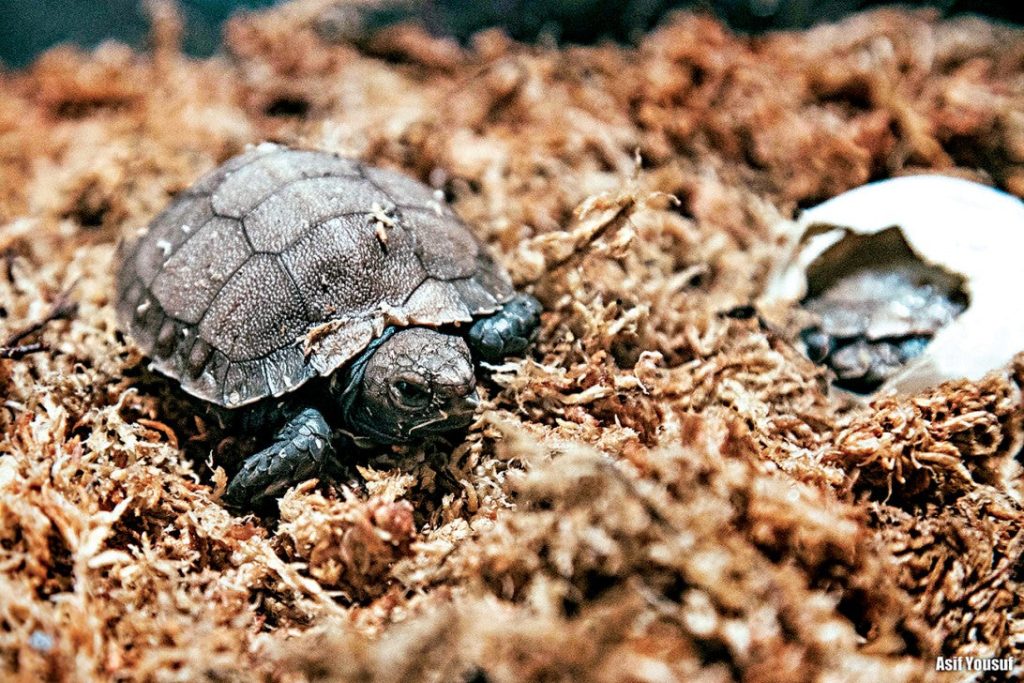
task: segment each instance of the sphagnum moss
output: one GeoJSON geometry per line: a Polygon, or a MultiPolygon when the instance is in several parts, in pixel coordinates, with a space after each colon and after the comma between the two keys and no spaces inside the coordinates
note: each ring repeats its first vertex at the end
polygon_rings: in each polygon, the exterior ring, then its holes
{"type": "Polygon", "coordinates": [[[696,680],[918,680],[934,678],[935,656],[1021,655],[1019,468],[1013,452],[1021,422],[1020,368],[861,408],[829,403],[822,371],[743,309],[758,295],[779,247],[775,219],[879,176],[931,169],[973,177],[1023,195],[1020,32],[974,20],[939,21],[928,13],[877,12],[809,30],[754,39],[732,35],[712,19],[684,15],[643,39],[639,47],[529,48],[488,31],[466,48],[405,32],[382,61],[321,40],[315,25],[330,3],[310,0],[231,20],[224,56],[193,61],[178,54],[173,14],[159,12],[153,54],[108,44],[88,53],[59,47],[22,72],[0,74],[0,340],[40,320],[65,290],[79,306],[73,318],[51,324],[33,338],[46,350],[0,364],[0,671],[13,680],[696,680]],[[231,516],[217,501],[225,482],[216,460],[226,438],[171,387],[146,372],[140,352],[116,330],[111,302],[113,242],[137,229],[207,169],[264,138],[335,151],[438,183],[457,212],[521,280],[532,279],[549,315],[529,358],[497,367],[485,387],[487,406],[462,443],[430,442],[373,457],[333,488],[302,485],[282,498],[278,519],[231,516]],[[309,103],[298,116],[266,106],[284,97],[309,103]]]}

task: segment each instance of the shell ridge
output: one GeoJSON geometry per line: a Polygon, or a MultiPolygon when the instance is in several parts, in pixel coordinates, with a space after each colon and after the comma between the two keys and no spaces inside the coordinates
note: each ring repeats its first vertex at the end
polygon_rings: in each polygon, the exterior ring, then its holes
{"type": "Polygon", "coordinates": [[[197,177],[192,182],[180,195],[193,198],[198,198],[211,195],[211,191],[204,186],[204,181],[220,176],[214,187],[218,186],[231,174],[242,170],[259,161],[264,161],[269,158],[278,155],[287,150],[287,148],[273,143],[262,143],[245,150],[240,154],[226,159],[197,177]],[[248,155],[244,162],[225,170],[224,166],[234,160],[240,160],[248,155]]]}
{"type": "Polygon", "coordinates": [[[215,215],[242,221],[266,202],[270,199],[289,187],[298,183],[310,180],[326,178],[352,178],[352,176],[344,174],[340,174],[332,172],[320,172],[295,178],[281,182],[272,189],[262,196],[248,209],[239,217],[228,215],[221,213],[211,206],[215,215]]]}
{"type": "Polygon", "coordinates": [[[293,247],[308,236],[308,233],[321,227],[328,222],[342,218],[365,215],[369,215],[371,211],[353,211],[351,212],[343,212],[326,217],[315,223],[310,224],[306,230],[302,232],[299,236],[285,244],[283,248],[278,251],[258,250],[254,250],[254,254],[259,254],[279,256],[293,247]]]}
{"type": "Polygon", "coordinates": [[[404,308],[412,298],[416,292],[426,284],[429,280],[434,279],[424,268],[425,275],[421,281],[414,287],[409,292],[404,298],[399,305],[399,308],[404,308]]]}
{"type": "Polygon", "coordinates": [[[365,172],[364,165],[360,163],[358,166],[360,177],[390,200],[397,208],[398,204],[391,192],[385,189],[365,172]]]}
{"type": "Polygon", "coordinates": [[[244,360],[236,360],[231,358],[225,353],[217,347],[212,347],[215,353],[220,353],[229,363],[254,362],[264,360],[290,346],[298,346],[297,342],[292,342],[284,346],[244,360]]]}
{"type": "Polygon", "coordinates": [[[310,305],[305,293],[299,285],[293,273],[279,253],[274,256],[279,266],[293,286],[302,304],[304,316],[307,323],[312,324],[314,317],[311,311],[310,305]]]}

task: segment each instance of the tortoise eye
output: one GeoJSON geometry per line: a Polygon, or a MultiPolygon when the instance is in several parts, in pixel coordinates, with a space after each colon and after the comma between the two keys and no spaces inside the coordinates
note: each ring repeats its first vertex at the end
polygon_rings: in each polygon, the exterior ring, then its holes
{"type": "Polygon", "coordinates": [[[404,379],[399,379],[392,384],[392,393],[401,405],[410,408],[421,408],[429,404],[431,397],[431,392],[425,387],[418,383],[404,379]]]}

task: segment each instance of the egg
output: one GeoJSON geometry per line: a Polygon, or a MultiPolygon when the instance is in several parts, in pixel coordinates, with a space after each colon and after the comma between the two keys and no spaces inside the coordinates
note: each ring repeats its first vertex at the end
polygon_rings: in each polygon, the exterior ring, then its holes
{"type": "Polygon", "coordinates": [[[1024,312],[1020,303],[1024,282],[1024,202],[1003,192],[966,180],[932,174],[889,179],[850,190],[802,213],[797,220],[782,227],[787,243],[758,304],[763,311],[798,310],[815,315],[820,327],[806,327],[797,334],[799,346],[814,360],[829,359],[841,387],[844,371],[857,380],[844,387],[868,396],[892,393],[913,393],[951,379],[978,379],[989,372],[1007,366],[1015,354],[1024,350],[1024,312]],[[856,373],[865,368],[866,376],[857,378],[856,373]]]}

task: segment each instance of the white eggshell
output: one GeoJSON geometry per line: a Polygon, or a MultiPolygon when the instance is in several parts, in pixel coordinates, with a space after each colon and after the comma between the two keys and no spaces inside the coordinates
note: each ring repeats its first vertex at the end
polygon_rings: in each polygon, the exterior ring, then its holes
{"type": "Polygon", "coordinates": [[[1020,299],[1024,286],[1024,202],[1006,193],[969,181],[942,176],[920,175],[881,181],[849,191],[804,212],[792,227],[791,241],[762,298],[762,303],[799,302],[807,292],[806,268],[825,251],[851,233],[866,235],[897,227],[912,250],[923,261],[963,276],[970,301],[966,309],[958,318],[937,333],[922,355],[875,393],[918,391],[946,380],[961,378],[978,379],[992,370],[1006,366],[1017,352],[1024,350],[1024,308],[1020,299]]]}

